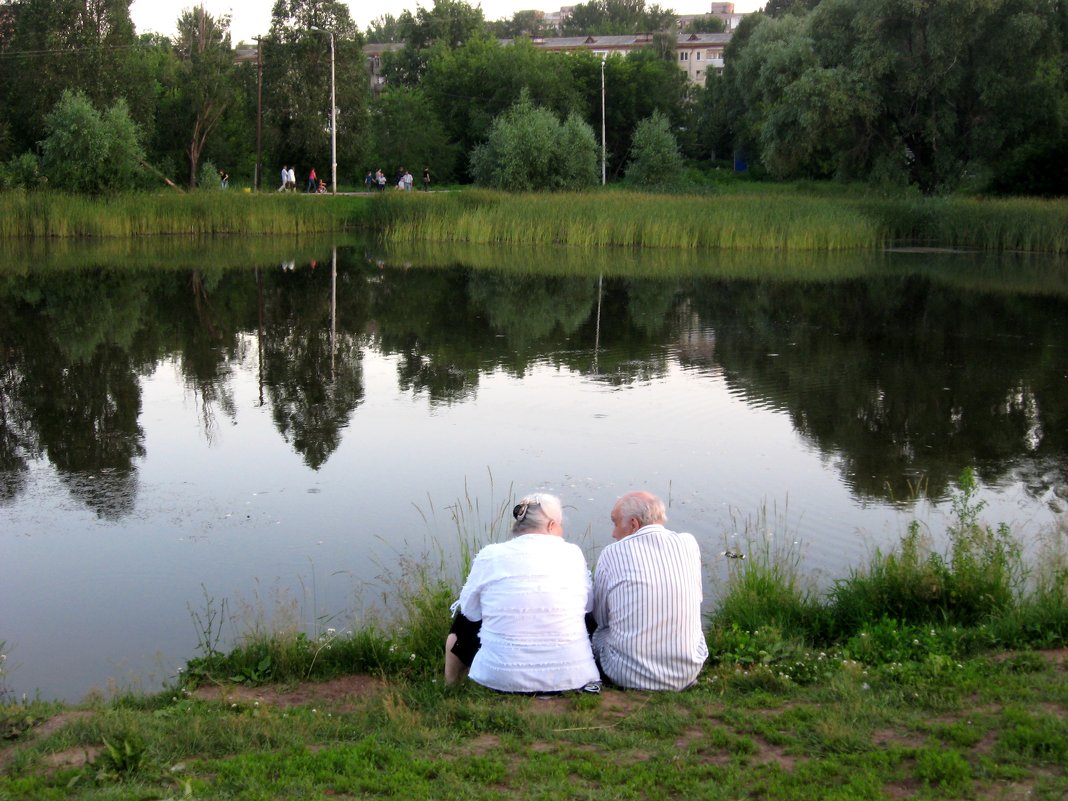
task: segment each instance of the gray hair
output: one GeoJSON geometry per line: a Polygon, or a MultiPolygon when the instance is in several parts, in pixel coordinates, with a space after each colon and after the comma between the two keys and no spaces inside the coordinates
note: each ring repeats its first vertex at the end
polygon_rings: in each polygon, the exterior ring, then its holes
{"type": "Polygon", "coordinates": [[[642,526],[657,524],[665,524],[667,520],[666,508],[662,500],[653,494],[642,491],[628,493],[620,498],[617,506],[621,519],[637,518],[642,526]]]}
{"type": "Polygon", "coordinates": [[[545,531],[550,520],[555,521],[558,525],[562,525],[562,504],[558,497],[545,493],[533,493],[522,498],[512,511],[515,519],[512,529],[513,536],[533,532],[545,531]]]}

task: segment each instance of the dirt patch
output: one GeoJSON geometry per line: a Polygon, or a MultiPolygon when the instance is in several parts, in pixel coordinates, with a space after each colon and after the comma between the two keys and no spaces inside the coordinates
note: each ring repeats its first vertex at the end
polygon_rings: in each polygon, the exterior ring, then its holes
{"type": "Polygon", "coordinates": [[[923,788],[923,784],[917,780],[912,779],[908,779],[885,784],[883,788],[888,798],[898,801],[901,799],[907,799],[914,798],[919,791],[923,788]]]}
{"type": "MultiPolygon", "coordinates": [[[[1040,650],[1034,652],[1051,665],[1064,670],[1068,661],[1068,648],[1061,648],[1059,649],[1040,650]]],[[[1017,651],[1008,651],[990,655],[991,659],[996,662],[1003,662],[1013,660],[1020,657],[1021,652],[1017,651]]]]}
{"type": "Polygon", "coordinates": [[[290,687],[265,686],[261,687],[246,687],[239,685],[199,687],[192,695],[199,700],[247,704],[257,703],[282,708],[313,705],[334,712],[351,711],[358,707],[359,703],[384,691],[387,684],[376,678],[363,675],[349,675],[318,683],[304,683],[290,687]]]}
{"type": "Polygon", "coordinates": [[[483,734],[466,743],[462,750],[466,755],[475,756],[482,756],[498,748],[501,742],[498,736],[490,734],[483,734]]]}
{"type": "Polygon", "coordinates": [[[921,748],[926,741],[926,736],[913,732],[904,732],[894,729],[880,729],[873,732],[872,743],[877,748],[891,747],[914,748],[921,748]]]}
{"type": "MultiPolygon", "coordinates": [[[[19,751],[29,743],[46,737],[62,729],[69,724],[76,721],[92,717],[95,713],[90,710],[72,710],[54,716],[31,728],[20,741],[0,748],[0,769],[4,768],[15,756],[19,751]]],[[[84,764],[84,762],[75,764],[84,764]]]]}
{"type": "Polygon", "coordinates": [[[91,763],[99,756],[104,749],[98,746],[86,746],[44,755],[41,760],[49,769],[79,768],[91,763]]]}

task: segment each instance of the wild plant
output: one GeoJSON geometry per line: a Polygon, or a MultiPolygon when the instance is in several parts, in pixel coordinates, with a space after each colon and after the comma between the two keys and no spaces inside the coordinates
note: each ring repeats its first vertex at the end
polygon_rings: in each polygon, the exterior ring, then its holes
{"type": "Polygon", "coordinates": [[[721,555],[729,561],[727,578],[717,606],[711,616],[712,626],[726,628],[734,626],[747,631],[755,631],[769,625],[785,631],[803,631],[818,626],[819,606],[810,584],[802,574],[799,544],[785,535],[787,529],[785,511],[776,525],[769,525],[766,505],[755,519],[747,519],[740,545],[733,541],[721,555]]]}
{"type": "Polygon", "coordinates": [[[845,638],[867,624],[886,618],[913,624],[939,623],[973,626],[1013,608],[1019,593],[1023,572],[1020,547],[1005,525],[993,529],[979,520],[986,503],[977,499],[978,488],[973,471],[967,467],[959,478],[959,492],[950,500],[954,519],[947,528],[949,546],[945,554],[934,551],[930,539],[914,520],[896,548],[886,553],[876,550],[868,566],[835,583],[829,593],[828,611],[833,633],[845,638]]]}

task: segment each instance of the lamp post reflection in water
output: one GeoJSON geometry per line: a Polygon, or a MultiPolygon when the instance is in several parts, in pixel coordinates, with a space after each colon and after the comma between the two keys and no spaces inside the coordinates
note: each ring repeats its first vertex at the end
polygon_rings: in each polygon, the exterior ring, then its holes
{"type": "Polygon", "coordinates": [[[331,262],[331,300],[330,309],[331,323],[330,336],[331,358],[331,379],[335,377],[336,332],[337,278],[337,248],[335,244],[332,249],[331,262]]]}

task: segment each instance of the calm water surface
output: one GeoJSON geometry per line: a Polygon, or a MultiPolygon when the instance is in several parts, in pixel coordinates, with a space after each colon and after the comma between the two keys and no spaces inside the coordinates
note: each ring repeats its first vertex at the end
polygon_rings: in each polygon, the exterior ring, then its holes
{"type": "Polygon", "coordinates": [[[0,640],[6,641],[9,691],[75,700],[96,687],[160,688],[197,649],[190,609],[202,609],[205,595],[230,603],[225,642],[263,617],[344,628],[370,614],[389,615],[391,579],[409,559],[453,560],[460,527],[482,537],[511,495],[542,488],[565,499],[567,535],[584,546],[592,564],[610,537],[609,506],[627,488],[648,488],[669,500],[672,526],[694,532],[704,548],[709,599],[725,573],[724,547],[774,547],[794,554],[822,586],[864,561],[872,546],[893,544],[913,518],[940,538],[957,476],[969,465],[979,473],[988,522],[1007,522],[1030,544],[1043,536],[1063,536],[1068,489],[1068,265],[1040,260],[995,261],[966,254],[895,254],[831,259],[429,250],[391,254],[363,244],[300,242],[121,245],[0,252],[0,640]]]}

